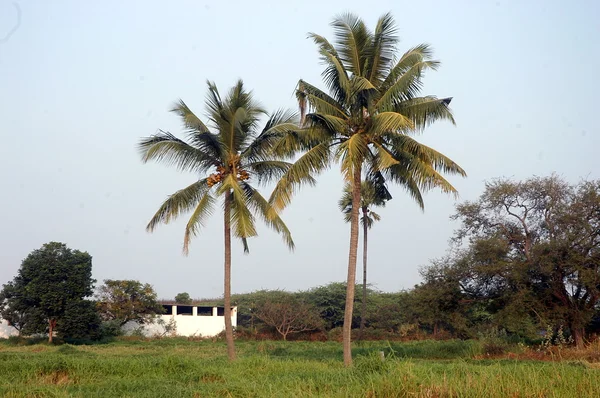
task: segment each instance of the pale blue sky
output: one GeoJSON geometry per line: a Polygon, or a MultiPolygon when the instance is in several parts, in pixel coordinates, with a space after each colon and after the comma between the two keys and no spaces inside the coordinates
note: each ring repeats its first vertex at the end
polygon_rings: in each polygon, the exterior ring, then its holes
{"type": "MultiPolygon", "coordinates": [[[[378,16],[391,10],[399,25],[400,52],[424,41],[431,44],[443,67],[427,75],[423,93],[454,97],[452,104],[458,126],[440,122],[418,138],[454,159],[468,171],[468,179],[451,178],[465,201],[481,194],[485,180],[503,176],[521,178],[555,172],[574,183],[582,177],[600,178],[598,105],[600,58],[600,2],[594,1],[361,1],[239,1],[217,2],[187,1],[20,1],[21,24],[11,37],[0,42],[0,111],[1,249],[0,283],[5,283],[15,276],[23,257],[49,240],[61,241],[94,255],[93,272],[97,280],[130,278],[153,284],[161,297],[169,298],[184,290],[194,297],[214,297],[222,295],[222,219],[216,214],[187,257],[181,255],[184,219],[148,235],[143,227],[167,195],[194,181],[195,177],[160,165],[142,165],[136,151],[136,142],[160,128],[180,134],[179,120],[167,111],[175,99],[184,99],[198,114],[202,114],[206,79],[214,80],[223,92],[240,77],[267,108],[294,107],[293,90],[299,77],[322,87],[317,51],[306,35],[310,30],[332,38],[329,22],[338,13],[349,11],[359,14],[373,27],[378,16]]],[[[294,236],[298,250],[290,255],[277,236],[261,227],[259,237],[250,241],[251,255],[243,255],[238,244],[234,246],[233,291],[245,292],[263,288],[297,290],[345,279],[349,229],[336,209],[342,182],[337,167],[320,177],[317,187],[303,190],[283,215],[294,236]]],[[[396,187],[390,187],[395,198],[380,213],[384,219],[372,229],[370,249],[370,282],[383,291],[397,291],[419,282],[418,267],[443,254],[455,225],[449,219],[456,201],[437,193],[427,194],[424,214],[396,187]]],[[[0,0],[0,40],[11,31],[18,18],[12,1],[0,0]]]]}

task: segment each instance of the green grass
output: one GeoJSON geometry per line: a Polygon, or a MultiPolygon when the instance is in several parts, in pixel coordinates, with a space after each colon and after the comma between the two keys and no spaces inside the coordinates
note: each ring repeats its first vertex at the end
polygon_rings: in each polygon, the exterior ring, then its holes
{"type": "Polygon", "coordinates": [[[178,338],[149,341],[119,341],[107,344],[87,346],[33,344],[20,346],[5,341],[0,343],[0,396],[11,397],[289,397],[315,396],[340,397],[600,397],[600,367],[584,362],[552,362],[501,360],[476,360],[472,358],[482,352],[479,343],[471,341],[421,342],[406,343],[366,342],[357,344],[354,349],[355,365],[351,370],[342,367],[341,344],[332,342],[259,342],[239,341],[237,345],[239,360],[232,364],[227,361],[224,343],[207,341],[196,342],[178,338]],[[379,351],[386,352],[386,361],[381,361],[379,351]]]}

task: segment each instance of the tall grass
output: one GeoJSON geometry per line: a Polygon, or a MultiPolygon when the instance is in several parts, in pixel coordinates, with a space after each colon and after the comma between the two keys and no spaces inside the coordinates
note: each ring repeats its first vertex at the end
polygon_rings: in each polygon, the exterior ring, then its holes
{"type": "Polygon", "coordinates": [[[600,397],[600,369],[586,362],[551,362],[500,360],[472,360],[480,351],[477,342],[425,342],[405,343],[365,342],[355,347],[355,368],[347,369],[342,366],[340,344],[325,342],[238,342],[239,360],[233,364],[227,361],[224,343],[205,341],[196,342],[183,339],[166,339],[151,341],[119,341],[103,345],[83,346],[37,344],[24,346],[0,343],[0,396],[13,397],[290,397],[318,396],[335,397],[600,397]],[[381,360],[380,351],[384,351],[385,359],[381,360]]]}

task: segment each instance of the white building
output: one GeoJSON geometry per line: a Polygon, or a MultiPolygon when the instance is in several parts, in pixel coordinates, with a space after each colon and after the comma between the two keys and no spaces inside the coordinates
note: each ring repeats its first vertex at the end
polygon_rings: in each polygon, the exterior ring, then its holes
{"type": "MultiPolygon", "coordinates": [[[[225,329],[224,307],[213,307],[190,305],[172,304],[162,304],[165,309],[165,313],[156,317],[155,321],[151,324],[144,325],[142,331],[144,335],[149,337],[169,335],[186,336],[211,337],[217,335],[225,329]],[[173,329],[169,330],[170,325],[173,329]]],[[[18,335],[18,331],[5,320],[0,320],[0,338],[5,338],[18,335]]],[[[134,322],[130,322],[122,327],[126,333],[135,330],[141,326],[134,322]]],[[[231,318],[233,327],[237,327],[237,307],[232,307],[232,314],[231,318]]]]}
{"type": "Polygon", "coordinates": [[[17,336],[18,334],[18,330],[12,326],[9,325],[7,321],[0,318],[0,338],[7,338],[11,336],[17,336]]]}
{"type": "MultiPolygon", "coordinates": [[[[143,326],[142,333],[147,337],[168,335],[210,337],[217,335],[225,329],[224,307],[213,307],[192,305],[172,304],[162,304],[165,309],[165,313],[157,316],[155,321],[151,324],[147,324],[143,326]],[[173,326],[174,330],[170,332],[167,326],[173,326]]],[[[134,322],[130,322],[123,326],[124,332],[130,332],[140,327],[140,325],[134,322]]],[[[233,327],[237,327],[237,307],[232,307],[232,313],[231,318],[233,327]]]]}

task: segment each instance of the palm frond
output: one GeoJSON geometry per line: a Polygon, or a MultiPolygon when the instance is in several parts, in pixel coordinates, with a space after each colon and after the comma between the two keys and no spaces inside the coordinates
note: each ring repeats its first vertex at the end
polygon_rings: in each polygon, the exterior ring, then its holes
{"type": "Polygon", "coordinates": [[[376,142],[373,142],[373,145],[377,151],[376,159],[377,159],[376,166],[377,164],[377,170],[383,170],[392,166],[392,165],[399,164],[399,160],[395,159],[394,155],[387,150],[384,146],[376,142]]]}
{"type": "Polygon", "coordinates": [[[355,170],[361,168],[369,152],[366,136],[358,133],[351,136],[340,144],[338,146],[336,150],[336,158],[340,160],[341,170],[346,180],[351,181],[355,170]]]}
{"type": "MultiPolygon", "coordinates": [[[[347,93],[347,81],[348,77],[338,53],[334,46],[325,38],[314,33],[309,33],[308,37],[312,39],[318,47],[321,61],[327,66],[322,74],[326,85],[332,92],[337,101],[341,103],[345,102],[345,97],[347,93]]],[[[304,115],[303,106],[304,102],[302,98],[304,94],[303,90],[300,90],[295,93],[299,102],[301,114],[301,122],[302,124],[304,115]]]]}
{"type": "Polygon", "coordinates": [[[213,123],[217,127],[219,127],[219,121],[224,117],[225,113],[224,105],[217,87],[214,82],[207,81],[208,90],[205,101],[206,107],[208,112],[209,118],[213,123]]]}
{"type": "Polygon", "coordinates": [[[347,124],[346,120],[332,115],[317,113],[306,114],[307,128],[311,130],[313,135],[318,134],[324,134],[326,140],[326,136],[344,135],[348,134],[347,129],[347,124]]]}
{"type": "Polygon", "coordinates": [[[407,153],[419,159],[420,161],[430,165],[436,170],[451,174],[456,174],[465,177],[466,173],[459,165],[449,158],[441,153],[425,145],[420,143],[414,139],[405,135],[391,134],[386,137],[388,145],[386,145],[389,151],[394,154],[398,154],[407,153]]]}
{"type": "Polygon", "coordinates": [[[211,194],[209,190],[206,190],[204,194],[198,203],[195,209],[187,223],[185,229],[183,247],[183,251],[186,256],[189,252],[189,245],[192,237],[196,237],[201,227],[205,226],[206,218],[212,214],[215,199],[211,194]]]}
{"type": "Polygon", "coordinates": [[[381,218],[379,214],[372,211],[370,213],[370,217],[375,221],[380,221],[381,219],[381,218]]]}
{"type": "Polygon", "coordinates": [[[210,132],[206,125],[202,122],[200,118],[195,115],[183,100],[178,100],[170,111],[177,114],[182,119],[183,123],[187,130],[188,139],[196,148],[208,153],[213,157],[217,159],[222,158],[222,144],[220,141],[219,136],[210,132]]]}
{"type": "Polygon", "coordinates": [[[276,185],[269,199],[269,202],[276,212],[283,210],[291,201],[293,195],[297,189],[304,185],[314,185],[316,182],[313,175],[317,174],[329,167],[331,158],[329,141],[324,141],[310,149],[305,153],[294,163],[280,179],[276,185]]]}
{"type": "Polygon", "coordinates": [[[336,49],[346,69],[353,74],[359,76],[363,76],[363,69],[368,53],[368,48],[372,40],[372,35],[367,28],[363,21],[357,16],[350,13],[346,13],[335,18],[331,24],[334,30],[336,49]]]}
{"type": "Polygon", "coordinates": [[[365,91],[369,91],[376,92],[377,90],[373,84],[366,78],[362,76],[352,76],[350,83],[350,90],[353,96],[357,95],[365,91]]]}
{"type": "Polygon", "coordinates": [[[277,110],[271,115],[260,134],[251,141],[241,153],[240,156],[250,162],[272,159],[277,156],[273,153],[273,148],[288,134],[298,130],[297,123],[297,114],[287,110],[277,110]]]}
{"type": "Polygon", "coordinates": [[[413,175],[413,171],[404,164],[391,166],[382,172],[387,176],[389,180],[403,187],[408,194],[417,204],[422,211],[424,210],[424,199],[421,192],[421,187],[413,175]]]}
{"type": "Polygon", "coordinates": [[[281,235],[284,241],[290,250],[294,250],[295,246],[292,238],[291,233],[286,225],[277,213],[272,208],[268,201],[255,189],[244,181],[240,184],[245,191],[249,201],[249,206],[262,217],[264,222],[271,228],[281,235]]]}
{"type": "MultiPolygon", "coordinates": [[[[458,195],[457,190],[431,165],[407,153],[400,155],[396,153],[396,158],[402,158],[400,164],[392,166],[382,171],[386,179],[402,185],[406,188],[412,186],[417,187],[419,191],[427,191],[438,188],[444,193],[453,194],[454,198],[458,195]]],[[[416,191],[413,193],[409,191],[414,198],[417,199],[416,191]]]]}
{"type": "Polygon", "coordinates": [[[447,120],[454,124],[456,124],[451,111],[448,105],[450,102],[451,98],[438,99],[436,96],[427,96],[423,97],[415,98],[396,104],[394,111],[395,111],[404,115],[413,121],[416,129],[421,130],[438,120],[447,120]]]}
{"type": "MultiPolygon", "coordinates": [[[[314,43],[318,45],[319,51],[321,51],[326,52],[331,54],[339,60],[339,56],[336,49],[335,48],[326,38],[317,34],[310,32],[309,32],[307,36],[314,41],[314,43]]],[[[341,64],[341,59],[340,62],[341,64]]]]}
{"type": "Polygon", "coordinates": [[[152,218],[146,228],[150,233],[154,230],[158,224],[162,223],[166,224],[180,216],[180,215],[189,211],[196,206],[209,190],[207,183],[207,179],[201,179],[185,188],[180,190],[169,196],[152,218]]]}
{"type": "Polygon", "coordinates": [[[373,37],[373,41],[367,63],[365,67],[365,75],[374,85],[379,86],[390,69],[393,61],[395,47],[398,41],[398,37],[396,35],[397,31],[394,20],[391,13],[385,13],[378,21],[373,37]]]}
{"type": "MultiPolygon", "coordinates": [[[[232,230],[235,236],[241,239],[245,239],[258,235],[255,226],[255,218],[250,210],[248,206],[248,198],[246,193],[235,178],[230,173],[222,182],[217,192],[221,195],[228,191],[231,193],[231,218],[232,230]]],[[[244,250],[248,252],[246,244],[244,250]]]]}
{"type": "Polygon", "coordinates": [[[344,104],[350,96],[350,83],[348,73],[339,59],[333,55],[327,52],[321,51],[321,58],[326,65],[326,69],[323,71],[322,76],[325,84],[333,95],[337,102],[344,104]]]}
{"type": "Polygon", "coordinates": [[[186,142],[165,131],[159,130],[160,132],[150,137],[141,139],[138,148],[142,158],[142,162],[146,163],[150,161],[155,161],[164,163],[168,165],[173,165],[183,171],[204,172],[211,168],[219,160],[212,154],[201,150],[192,146],[186,142]]]}
{"type": "Polygon", "coordinates": [[[394,105],[400,102],[409,100],[416,97],[419,93],[423,86],[421,78],[422,78],[423,71],[426,66],[426,62],[421,62],[414,65],[398,77],[389,87],[385,87],[385,91],[382,91],[381,97],[377,102],[376,107],[381,111],[388,111],[394,109],[394,105]]]}
{"type": "Polygon", "coordinates": [[[290,168],[293,164],[288,162],[275,160],[268,160],[266,161],[257,161],[248,164],[244,166],[251,171],[251,175],[256,176],[258,183],[266,182],[270,182],[274,180],[277,180],[283,176],[290,168]]]}
{"type": "Polygon", "coordinates": [[[169,111],[177,114],[181,118],[184,125],[188,131],[204,133],[210,131],[207,127],[191,110],[185,103],[182,99],[178,100],[169,111]]]}
{"type": "Polygon", "coordinates": [[[408,118],[402,114],[397,112],[379,112],[372,117],[371,122],[372,124],[370,130],[369,128],[370,136],[375,140],[387,133],[396,133],[409,131],[414,128],[413,122],[408,118]]]}
{"type": "Polygon", "coordinates": [[[297,129],[298,121],[298,114],[295,112],[288,109],[279,109],[271,114],[261,133],[261,134],[282,133],[292,130],[292,131],[297,129]]]}
{"type": "MultiPolygon", "coordinates": [[[[309,106],[309,111],[319,113],[333,115],[342,118],[346,118],[348,116],[344,108],[333,98],[319,89],[300,79],[298,86],[297,92],[301,92],[309,106]]],[[[304,116],[307,109],[305,108],[304,116]]]]}
{"type": "Polygon", "coordinates": [[[385,92],[398,78],[400,76],[415,65],[420,63],[424,63],[424,67],[435,70],[439,67],[440,63],[439,61],[432,60],[433,52],[431,48],[428,44],[421,44],[414,47],[405,52],[395,65],[390,70],[381,86],[385,92]]]}

